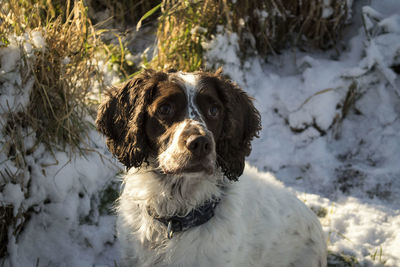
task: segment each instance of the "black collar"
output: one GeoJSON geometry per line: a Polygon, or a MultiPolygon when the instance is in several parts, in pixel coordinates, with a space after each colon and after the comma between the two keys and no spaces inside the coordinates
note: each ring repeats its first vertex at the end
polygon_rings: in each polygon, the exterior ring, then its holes
{"type": "Polygon", "coordinates": [[[201,225],[205,223],[211,219],[214,215],[214,211],[216,207],[220,201],[220,199],[215,199],[207,201],[202,205],[196,208],[191,211],[185,216],[179,216],[177,215],[169,217],[160,217],[156,215],[148,206],[147,211],[150,216],[164,224],[167,228],[167,236],[170,240],[174,234],[172,233],[185,231],[193,227],[201,225]]]}

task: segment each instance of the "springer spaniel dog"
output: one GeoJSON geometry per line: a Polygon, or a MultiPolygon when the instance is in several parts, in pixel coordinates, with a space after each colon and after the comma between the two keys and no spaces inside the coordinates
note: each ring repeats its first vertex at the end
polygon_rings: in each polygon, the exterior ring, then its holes
{"type": "Polygon", "coordinates": [[[121,87],[109,92],[106,101],[100,105],[96,122],[98,130],[106,136],[108,149],[129,169],[124,178],[124,187],[118,202],[117,232],[121,245],[123,266],[188,266],[192,267],[237,266],[271,266],[317,267],[326,266],[326,243],[321,226],[316,216],[299,200],[285,189],[272,175],[258,172],[255,168],[245,165],[245,157],[251,152],[251,141],[261,129],[260,116],[248,95],[235,84],[221,76],[220,70],[215,73],[200,72],[190,73],[171,71],[167,73],[147,69],[121,87]]]}

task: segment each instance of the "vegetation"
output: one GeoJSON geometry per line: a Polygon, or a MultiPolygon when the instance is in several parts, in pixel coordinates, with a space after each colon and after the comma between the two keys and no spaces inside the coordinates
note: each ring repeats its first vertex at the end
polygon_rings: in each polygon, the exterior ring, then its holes
{"type": "MultiPolygon", "coordinates": [[[[22,92],[29,91],[27,106],[15,107],[10,103],[1,106],[0,110],[4,125],[0,128],[5,139],[1,141],[1,153],[6,155],[13,164],[14,169],[8,165],[0,170],[0,191],[6,183],[20,184],[22,189],[27,186],[24,182],[29,175],[31,168],[26,160],[26,155],[31,155],[40,144],[44,144],[50,151],[69,148],[73,150],[82,150],[86,135],[90,126],[86,118],[88,113],[87,96],[96,79],[96,65],[91,61],[99,44],[97,37],[88,17],[83,1],[76,1],[72,6],[69,1],[65,7],[47,0],[48,5],[35,1],[18,1],[10,0],[2,2],[0,16],[1,22],[0,29],[3,49],[11,44],[10,50],[23,57],[17,62],[15,73],[20,73],[21,81],[14,85],[22,92]],[[26,139],[33,140],[33,145],[26,147],[26,139]]],[[[10,228],[14,236],[17,236],[25,220],[29,215],[30,210],[18,210],[16,215],[11,205],[1,205],[0,210],[1,247],[6,248],[10,228]]],[[[7,74],[2,73],[2,83],[7,74]]],[[[2,249],[0,256],[5,254],[6,250],[2,249]]],[[[29,194],[29,189],[24,193],[29,194]]]]}
{"type": "MultiPolygon", "coordinates": [[[[95,34],[95,30],[91,24],[82,1],[76,1],[72,7],[68,7],[62,15],[56,16],[58,9],[52,8],[47,9],[43,6],[27,1],[9,1],[6,8],[9,11],[7,17],[3,17],[4,22],[0,30],[8,36],[19,35],[30,32],[30,38],[35,38],[34,35],[44,37],[45,47],[39,50],[35,50],[34,55],[28,56],[24,53],[24,65],[20,67],[20,71],[28,83],[30,75],[34,78],[33,88],[30,96],[28,109],[11,116],[6,129],[9,136],[18,136],[19,127],[32,128],[36,135],[37,142],[44,143],[49,147],[55,144],[60,145],[62,149],[67,143],[78,149],[89,127],[84,118],[88,112],[85,100],[96,78],[96,65],[91,61],[100,43],[95,34]]],[[[13,140],[14,144],[12,146],[14,151],[20,151],[18,140],[13,140]]],[[[0,13],[4,16],[8,12],[4,10],[0,13]]],[[[4,106],[2,112],[7,112],[4,106]]]]}
{"type": "Polygon", "coordinates": [[[328,255],[328,267],[359,267],[361,266],[355,256],[344,254],[346,253],[339,253],[329,252],[328,255]]]}
{"type": "Polygon", "coordinates": [[[257,1],[253,0],[239,1],[228,1],[224,0],[212,1],[183,1],[173,0],[162,2],[162,12],[160,16],[157,35],[158,41],[157,45],[158,56],[153,62],[153,66],[163,69],[177,68],[189,71],[197,70],[204,67],[202,43],[211,39],[217,32],[218,25],[223,25],[225,31],[238,33],[239,37],[239,46],[243,57],[254,54],[265,55],[269,53],[277,53],[281,49],[291,45],[299,46],[304,48],[310,46],[324,49],[335,45],[340,37],[348,15],[349,8],[345,1],[333,0],[330,7],[324,7],[324,1],[300,1],[296,0],[284,1],[257,1]]]}
{"type": "MultiPolygon", "coordinates": [[[[116,1],[108,0],[88,0],[87,3],[89,10],[91,14],[98,12],[105,12],[108,19],[112,21],[116,26],[123,28],[131,26],[139,21],[140,18],[148,11],[155,6],[161,2],[161,0],[120,0],[116,1]]],[[[94,19],[94,23],[104,23],[103,21],[99,21],[96,19],[94,19]]]]}

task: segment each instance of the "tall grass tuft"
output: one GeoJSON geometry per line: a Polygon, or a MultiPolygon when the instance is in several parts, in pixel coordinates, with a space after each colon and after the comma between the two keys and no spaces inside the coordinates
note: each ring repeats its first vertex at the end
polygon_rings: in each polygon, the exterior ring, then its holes
{"type": "Polygon", "coordinates": [[[3,32],[3,37],[30,33],[30,37],[43,36],[45,45],[41,50],[36,50],[33,57],[28,57],[24,54],[24,67],[20,69],[23,77],[34,77],[33,88],[30,95],[29,104],[26,110],[10,117],[7,130],[11,132],[17,130],[18,126],[31,127],[35,131],[38,142],[46,144],[50,147],[57,144],[64,148],[67,144],[74,148],[79,148],[82,140],[89,127],[86,118],[88,112],[86,98],[93,83],[100,79],[96,76],[97,67],[92,60],[100,43],[95,35],[95,31],[87,15],[87,10],[82,1],[76,1],[72,3],[68,1],[61,11],[42,5],[36,1],[18,1],[10,0],[5,2],[8,13],[1,12],[3,22],[0,26],[0,32],[3,32]]]}
{"type": "Polygon", "coordinates": [[[206,41],[211,38],[211,34],[215,33],[217,25],[226,23],[227,18],[224,7],[221,1],[181,1],[171,0],[171,1],[162,1],[161,12],[157,34],[157,47],[158,51],[157,56],[151,63],[153,67],[165,69],[172,68],[189,71],[197,70],[203,66],[203,51],[202,42],[206,41]]]}
{"type": "Polygon", "coordinates": [[[158,57],[154,59],[153,66],[160,68],[177,68],[192,71],[204,67],[202,58],[203,52],[202,42],[210,40],[216,33],[219,25],[223,26],[225,31],[234,32],[239,35],[239,45],[243,56],[258,54],[264,55],[277,52],[281,49],[291,46],[309,47],[310,46],[325,49],[334,46],[341,36],[342,31],[347,21],[350,8],[348,1],[334,0],[328,5],[322,0],[271,0],[254,1],[256,0],[232,1],[223,0],[211,1],[207,0],[201,1],[191,1],[163,0],[162,5],[162,12],[160,16],[157,36],[158,57]]]}
{"type": "MultiPolygon", "coordinates": [[[[12,51],[18,58],[11,59],[14,63],[2,61],[0,64],[11,64],[16,66],[8,73],[3,71],[0,75],[0,94],[25,95],[28,99],[17,107],[12,105],[15,101],[2,101],[0,107],[0,159],[0,193],[8,186],[19,188],[25,198],[30,198],[30,183],[34,176],[32,172],[32,156],[37,148],[44,146],[50,153],[61,150],[68,152],[83,152],[87,149],[88,131],[91,127],[89,119],[91,112],[88,99],[93,85],[103,84],[94,59],[98,49],[103,47],[87,15],[87,10],[83,0],[69,1],[2,0],[0,7],[0,55],[12,51]]],[[[14,207],[11,200],[4,199],[0,204],[0,258],[6,255],[10,238],[17,240],[18,234],[34,210],[32,207],[44,204],[35,202],[23,207],[14,207]]]]}

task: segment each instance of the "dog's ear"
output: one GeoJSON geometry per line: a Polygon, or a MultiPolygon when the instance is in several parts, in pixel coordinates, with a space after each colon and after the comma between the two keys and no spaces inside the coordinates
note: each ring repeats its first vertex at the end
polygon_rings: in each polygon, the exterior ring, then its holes
{"type": "Polygon", "coordinates": [[[261,121],[260,114],[254,106],[251,98],[236,84],[222,77],[218,72],[215,76],[218,80],[218,89],[223,102],[224,103],[225,113],[222,132],[217,143],[217,161],[226,177],[232,180],[237,180],[238,178],[243,172],[245,164],[245,157],[249,155],[251,151],[251,142],[254,137],[258,137],[258,134],[261,129],[261,121]]]}
{"type": "Polygon", "coordinates": [[[116,156],[126,167],[139,167],[146,161],[149,154],[148,141],[145,133],[146,107],[151,101],[154,88],[159,80],[166,79],[166,74],[161,72],[155,72],[154,70],[148,69],[139,74],[134,78],[118,88],[114,88],[107,93],[106,99],[99,107],[96,121],[97,129],[107,137],[107,145],[112,154],[116,156]]]}

